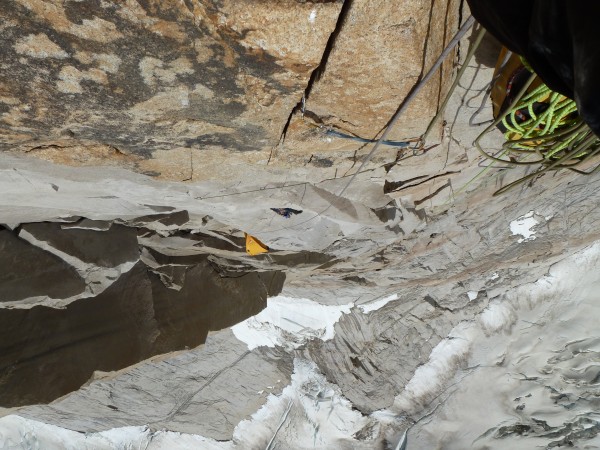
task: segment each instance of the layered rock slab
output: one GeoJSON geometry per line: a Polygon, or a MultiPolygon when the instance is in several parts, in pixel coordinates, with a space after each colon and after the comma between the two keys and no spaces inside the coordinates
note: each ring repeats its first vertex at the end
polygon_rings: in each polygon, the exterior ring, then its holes
{"type": "Polygon", "coordinates": [[[151,429],[165,429],[202,435],[218,440],[229,440],[237,423],[253,414],[265,401],[269,393],[278,394],[289,382],[293,367],[292,358],[277,349],[262,349],[257,352],[249,352],[244,344],[236,340],[230,330],[210,335],[205,346],[187,352],[142,363],[121,373],[111,374],[107,379],[94,382],[89,387],[48,406],[36,406],[29,409],[28,417],[42,417],[43,421],[83,432],[99,431],[122,426],[150,424],[151,429]],[[230,377],[236,380],[237,388],[232,390],[229,381],[230,377]],[[99,397],[106,406],[100,410],[97,407],[99,397]],[[124,392],[121,386],[128,386],[124,392]]]}
{"type": "Polygon", "coordinates": [[[21,240],[11,231],[4,229],[0,229],[0,266],[2,270],[0,277],[0,302],[17,301],[33,297],[43,297],[48,296],[58,298],[70,297],[81,293],[85,287],[85,282],[75,269],[63,260],[21,240]],[[60,283],[55,282],[60,279],[60,283]]]}
{"type": "Polygon", "coordinates": [[[213,236],[205,242],[197,238],[194,242],[205,245],[205,252],[190,257],[162,256],[153,249],[155,258],[144,257],[150,250],[138,244],[138,234],[153,235],[151,228],[159,228],[163,232],[175,223],[187,222],[188,215],[177,212],[170,215],[139,217],[131,221],[139,227],[82,219],[66,223],[33,223],[20,225],[13,231],[6,229],[0,231],[4,277],[3,306],[0,311],[0,404],[4,407],[51,401],[78,388],[97,371],[105,372],[122,369],[154,355],[196,346],[204,342],[209,331],[228,327],[260,311],[265,306],[267,296],[278,294],[286,277],[276,271],[263,270],[259,273],[247,266],[231,274],[224,273],[208,260],[213,236]],[[175,274],[176,283],[166,282],[175,274]],[[28,284],[18,271],[27,274],[28,284]],[[159,266],[152,264],[157,258],[162,262],[159,266]]]}

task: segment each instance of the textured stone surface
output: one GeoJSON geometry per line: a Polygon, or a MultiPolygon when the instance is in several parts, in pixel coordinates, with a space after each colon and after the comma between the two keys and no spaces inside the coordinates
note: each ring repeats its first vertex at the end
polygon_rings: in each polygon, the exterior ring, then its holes
{"type": "MultiPolygon", "coordinates": [[[[69,2],[30,0],[11,0],[0,7],[3,61],[0,79],[0,150],[25,152],[29,156],[72,166],[117,166],[169,180],[188,181],[238,176],[251,166],[307,167],[340,176],[356,164],[357,142],[328,136],[311,125],[324,123],[368,138],[377,134],[453,34],[457,25],[458,1],[430,3],[423,0],[406,1],[401,7],[389,2],[379,3],[365,0],[329,1],[184,1],[69,2]],[[302,119],[299,108],[306,93],[306,120],[302,119]],[[277,148],[283,130],[287,130],[285,147],[277,148]]],[[[446,89],[454,64],[450,57],[439,77],[432,79],[393,134],[392,138],[414,137],[422,133],[446,89]]],[[[390,148],[381,153],[388,163],[395,159],[397,149],[390,148]]]]}
{"type": "Polygon", "coordinates": [[[48,423],[55,422],[55,410],[61,417],[60,421],[71,429],[88,432],[135,424],[140,425],[149,424],[154,429],[166,428],[170,430],[197,433],[219,440],[229,440],[236,424],[257,410],[270,393],[278,394],[288,382],[292,369],[291,358],[278,351],[262,350],[258,352],[249,352],[245,345],[236,340],[229,330],[211,336],[204,347],[174,356],[166,356],[140,364],[131,370],[121,373],[108,374],[108,378],[94,383],[76,395],[54,403],[52,407],[31,407],[31,417],[41,415],[48,423]],[[100,412],[97,408],[97,401],[101,398],[107,403],[100,412]],[[236,379],[237,389],[231,389],[229,379],[236,379]],[[140,382],[149,388],[140,389],[140,382]],[[121,386],[128,386],[124,391],[121,386]]]}
{"type": "Polygon", "coordinates": [[[254,151],[269,149],[277,143],[290,112],[301,96],[311,72],[318,64],[330,33],[334,29],[341,2],[262,1],[258,2],[169,1],[127,2],[11,0],[0,5],[2,48],[2,76],[0,83],[2,150],[22,150],[42,158],[62,163],[80,165],[106,162],[126,166],[156,175],[161,173],[160,163],[146,165],[145,160],[149,158],[164,161],[166,173],[173,157],[167,152],[187,148],[186,156],[170,176],[180,180],[190,176],[190,149],[254,151]]]}
{"type": "Polygon", "coordinates": [[[16,301],[34,297],[46,296],[57,298],[67,298],[81,293],[85,287],[84,281],[78,274],[75,269],[61,259],[45,252],[17,238],[11,231],[3,229],[0,233],[0,266],[2,270],[0,281],[0,294],[2,302],[16,301]],[[60,283],[55,283],[54,280],[60,280],[60,283]]]}
{"type": "MultiPolygon", "coordinates": [[[[459,2],[453,0],[446,2],[429,2],[418,0],[405,1],[400,5],[393,2],[381,2],[369,0],[354,0],[349,2],[344,20],[321,75],[312,87],[305,106],[309,120],[315,115],[326,125],[367,138],[374,138],[383,128],[418,81],[429,69],[457,29],[459,2]]],[[[406,139],[420,136],[437,110],[438,105],[446,91],[448,76],[452,67],[452,57],[445,64],[441,73],[430,81],[389,136],[390,139],[406,139]]]]}
{"type": "MultiPolygon", "coordinates": [[[[30,298],[30,291],[0,305],[0,320],[6,320],[3,354],[33,356],[12,365],[47,372],[49,380],[62,370],[55,367],[68,351],[90,350],[100,360],[109,356],[93,345],[108,342],[118,346],[115,356],[168,352],[111,373],[96,371],[88,385],[47,405],[25,406],[0,419],[0,438],[18,448],[78,445],[137,446],[141,448],[397,448],[408,429],[408,448],[529,448],[536,446],[597,445],[598,173],[587,177],[566,172],[539,177],[534,183],[493,198],[493,191],[525,174],[526,169],[489,168],[470,143],[483,126],[468,126],[471,115],[485,95],[491,59],[478,54],[450,104],[439,145],[425,152],[395,152],[391,159],[380,155],[359,175],[342,197],[337,195],[348,180],[341,177],[361,161],[341,152],[329,155],[308,144],[301,150],[314,156],[286,171],[272,165],[252,172],[226,163],[213,181],[189,184],[161,182],[120,169],[59,167],[27,157],[0,154],[0,220],[4,233],[20,246],[6,247],[11,252],[28,247],[82,280],[75,292],[83,290],[88,297],[30,298]],[[119,328],[90,340],[53,347],[106,328],[105,319],[97,323],[85,314],[94,313],[98,299],[128,308],[111,323],[119,328]],[[131,259],[131,246],[102,259],[100,238],[113,230],[135,230],[139,258],[131,259]],[[253,259],[244,253],[244,231],[257,236],[272,249],[253,259]],[[208,333],[212,329],[227,327],[264,307],[266,298],[281,291],[282,297],[266,301],[267,308],[230,330],[208,333]],[[515,232],[514,224],[525,217],[531,219],[530,237],[515,232]],[[270,209],[289,207],[303,212],[286,219],[270,209]],[[47,323],[67,324],[70,334],[41,326],[47,323]],[[148,294],[137,297],[118,287],[126,285],[148,294]],[[74,239],[59,239],[61,233],[71,233],[74,239]],[[303,306],[287,310],[282,305],[303,306]]],[[[59,60],[65,56],[39,35],[18,41],[20,52],[54,55],[59,60]]],[[[23,375],[23,384],[8,375],[0,387],[16,398],[41,392],[29,386],[39,380],[23,375]]],[[[242,28],[259,17],[223,3],[223,11],[237,15],[242,28]]],[[[267,42],[260,30],[246,30],[247,42],[267,42]]],[[[500,147],[497,132],[482,142],[491,153],[500,147]]],[[[57,288],[42,277],[33,293],[57,288]]],[[[218,165],[229,160],[223,151],[210,164],[218,165]]],[[[103,309],[97,314],[110,319],[117,309],[103,309]]],[[[346,4],[360,12],[359,1],[346,4]]],[[[490,119],[488,107],[478,120],[490,119]]],[[[423,22],[410,25],[423,32],[423,22]]]]}
{"type": "MultiPolygon", "coordinates": [[[[249,272],[250,267],[240,268],[233,274],[224,273],[208,260],[207,252],[190,257],[167,256],[139,244],[137,235],[156,236],[156,243],[162,239],[158,233],[149,229],[115,224],[104,227],[101,222],[78,220],[63,229],[60,223],[33,223],[20,226],[18,236],[15,231],[1,230],[4,279],[1,284],[3,301],[8,307],[0,308],[0,402],[4,407],[50,401],[80,387],[96,371],[116,371],[154,355],[197,346],[205,341],[209,331],[223,329],[259,312],[265,306],[267,296],[279,294],[286,276],[274,271],[249,272]]],[[[175,223],[178,228],[188,222],[188,214],[174,213],[134,218],[134,225],[167,229],[175,223]]],[[[209,240],[193,242],[208,245],[216,240],[208,235],[209,240]]]]}

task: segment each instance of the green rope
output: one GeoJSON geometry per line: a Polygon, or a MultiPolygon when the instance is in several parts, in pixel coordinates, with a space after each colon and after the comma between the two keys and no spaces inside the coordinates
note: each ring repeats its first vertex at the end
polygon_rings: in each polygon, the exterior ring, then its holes
{"type": "Polygon", "coordinates": [[[552,91],[543,83],[528,92],[528,88],[537,77],[533,74],[506,111],[481,133],[475,141],[476,148],[487,158],[505,164],[509,167],[520,165],[539,165],[538,169],[524,177],[496,191],[494,195],[499,195],[524,182],[535,178],[549,170],[569,169],[579,173],[588,175],[600,170],[600,165],[587,172],[575,168],[580,164],[600,154],[600,141],[578,115],[576,105],[574,101],[558,93],[552,91]],[[499,156],[492,156],[481,147],[480,142],[483,136],[501,122],[506,130],[504,135],[506,139],[499,156]],[[528,117],[524,120],[519,118],[526,110],[528,117]],[[531,160],[532,155],[537,158],[531,160]]]}

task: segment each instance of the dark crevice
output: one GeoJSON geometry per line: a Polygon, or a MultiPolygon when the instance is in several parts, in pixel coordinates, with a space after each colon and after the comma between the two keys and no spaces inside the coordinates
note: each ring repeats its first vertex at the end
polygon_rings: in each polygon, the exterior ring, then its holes
{"type": "Polygon", "coordinates": [[[420,200],[414,202],[415,206],[419,206],[420,205],[424,202],[436,196],[437,195],[446,188],[451,187],[451,183],[449,179],[446,184],[443,185],[431,194],[427,196],[420,200]]]}
{"type": "Polygon", "coordinates": [[[309,82],[305,91],[305,99],[308,100],[313,84],[320,79],[323,73],[325,72],[328,60],[331,52],[335,46],[338,37],[346,21],[349,12],[352,6],[353,0],[345,0],[340,11],[336,25],[328,40],[324,50],[323,55],[319,64],[313,71],[309,80],[309,82]]]}
{"type": "Polygon", "coordinates": [[[428,20],[427,30],[426,32],[422,54],[422,61],[423,61],[420,75],[418,81],[420,81],[426,72],[427,56],[430,41],[432,24],[433,14],[436,0],[432,0],[431,2],[428,20]]]}
{"type": "MultiPolygon", "coordinates": [[[[436,115],[443,101],[442,95],[444,84],[444,64],[443,62],[439,70],[438,90],[437,95],[437,106],[436,115]]],[[[447,43],[448,37],[448,30],[449,14],[452,0],[447,0],[445,10],[449,13],[444,22],[444,29],[443,33],[442,44],[444,48],[448,45],[449,41],[447,43]]],[[[460,21],[458,26],[460,29],[460,21]]]]}
{"type": "Polygon", "coordinates": [[[302,97],[290,113],[284,127],[280,137],[279,144],[283,143],[293,116],[299,111],[304,112],[305,103],[309,98],[314,83],[318,81],[326,69],[327,63],[331,52],[335,46],[338,36],[345,23],[353,2],[353,0],[345,0],[342,6],[334,29],[330,35],[323,52],[321,60],[319,64],[312,72],[302,97]]]}
{"type": "Polygon", "coordinates": [[[446,172],[429,177],[425,176],[420,176],[416,177],[403,181],[391,182],[385,181],[384,186],[384,192],[385,194],[393,192],[397,192],[406,189],[417,186],[438,178],[449,175],[458,173],[461,171],[448,171],[446,172]],[[418,180],[422,180],[412,184],[406,184],[418,180]],[[421,179],[426,178],[425,180],[421,179]]]}
{"type": "Polygon", "coordinates": [[[427,294],[424,298],[425,301],[435,308],[447,311],[452,312],[452,310],[446,307],[440,305],[432,296],[428,295],[427,294]]]}
{"type": "MultiPolygon", "coordinates": [[[[459,29],[462,26],[464,17],[465,0],[460,0],[460,2],[458,12],[458,25],[459,29]]],[[[461,42],[459,41],[456,48],[456,61],[460,63],[461,49],[461,42]]]]}

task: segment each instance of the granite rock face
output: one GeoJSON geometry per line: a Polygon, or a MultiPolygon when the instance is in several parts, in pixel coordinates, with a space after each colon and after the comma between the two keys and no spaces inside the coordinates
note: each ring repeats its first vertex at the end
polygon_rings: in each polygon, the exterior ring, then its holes
{"type": "MultiPolygon", "coordinates": [[[[305,107],[309,114],[314,114],[326,125],[371,139],[382,130],[419,79],[427,72],[457,29],[459,7],[457,1],[439,2],[405,1],[400,4],[367,0],[355,0],[349,3],[334,46],[328,57],[322,73],[311,88],[305,107]]],[[[437,107],[445,94],[447,80],[453,65],[451,59],[444,67],[438,78],[429,83],[419,99],[414,103],[389,137],[399,139],[419,137],[437,111],[437,107]]]]}
{"type": "MultiPolygon", "coordinates": [[[[413,150],[383,149],[347,188],[347,182],[366,150],[331,140],[310,123],[342,128],[354,134],[376,133],[394,109],[390,94],[399,102],[456,27],[453,4],[406,2],[402,19],[399,6],[366,1],[326,2],[41,2],[23,0],[2,8],[5,66],[16,70],[3,91],[5,151],[0,156],[0,406],[9,407],[0,416],[0,448],[123,448],[172,449],[323,448],[358,449],[413,448],[519,448],[597,445],[600,434],[598,413],[598,350],[599,174],[550,173],[501,197],[491,197],[497,189],[528,173],[526,168],[489,167],[471,144],[484,125],[469,125],[485,94],[497,50],[492,41],[485,42],[451,100],[437,147],[413,150]],[[49,84],[39,103],[24,108],[18,97],[37,82],[49,84]],[[245,232],[268,244],[270,252],[252,258],[245,254],[245,232]],[[407,73],[394,80],[395,51],[407,57],[407,73]],[[286,139],[275,153],[263,149],[278,139],[288,120],[286,139]],[[68,167],[31,157],[78,165],[109,163],[116,167],[68,167]],[[253,157],[233,160],[228,150],[246,148],[253,157]],[[120,95],[136,97],[113,116],[120,95]],[[189,105],[173,104],[182,88],[188,91],[189,105]],[[206,69],[208,83],[199,88],[195,76],[206,69]],[[286,218],[272,209],[291,208],[299,213],[286,218]],[[80,116],[89,127],[70,128],[80,116]],[[359,98],[373,107],[357,111],[359,98]],[[252,113],[248,95],[261,105],[252,113]],[[27,149],[36,135],[42,144],[27,149]],[[272,165],[257,164],[272,155],[272,165]],[[335,81],[346,72],[354,78],[335,81]]],[[[430,86],[395,136],[425,127],[446,81],[430,86]]],[[[501,148],[502,136],[495,132],[481,142],[491,151],[501,148]]],[[[478,122],[490,119],[485,107],[478,122]]]]}
{"type": "MultiPolygon", "coordinates": [[[[458,1],[429,3],[422,0],[406,2],[400,7],[390,2],[379,3],[361,0],[331,1],[225,1],[189,0],[108,2],[95,0],[73,1],[10,0],[0,5],[2,68],[0,75],[0,149],[72,166],[105,165],[118,166],[163,179],[185,181],[218,178],[228,166],[261,166],[267,163],[289,168],[306,163],[317,144],[320,154],[311,160],[322,167],[331,167],[333,154],[337,166],[354,153],[348,142],[323,135],[314,125],[326,125],[369,138],[376,135],[457,28],[458,1]],[[276,150],[285,135],[288,144],[276,150]]],[[[432,81],[394,137],[416,137],[436,110],[450,77],[453,62],[449,60],[439,78],[432,81]]]]}
{"type": "MultiPolygon", "coordinates": [[[[21,150],[60,163],[89,164],[88,152],[98,160],[116,160],[142,172],[151,170],[142,164],[145,160],[162,156],[156,151],[170,151],[179,148],[209,150],[261,151],[276,145],[291,110],[300,99],[313,69],[318,66],[329,35],[335,27],[341,2],[262,1],[258,2],[167,1],[127,2],[11,0],[0,7],[3,64],[0,85],[2,112],[2,150],[21,150]]],[[[189,157],[181,171],[189,176],[189,157]]]]}

